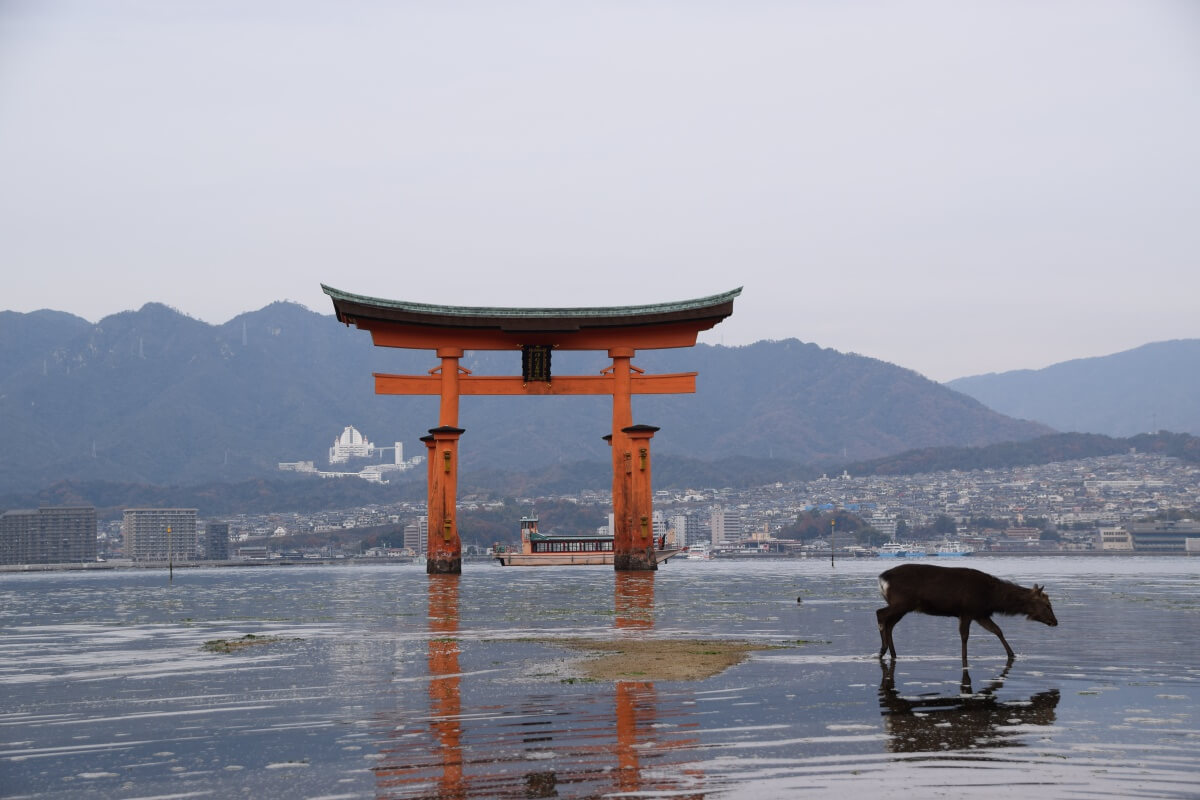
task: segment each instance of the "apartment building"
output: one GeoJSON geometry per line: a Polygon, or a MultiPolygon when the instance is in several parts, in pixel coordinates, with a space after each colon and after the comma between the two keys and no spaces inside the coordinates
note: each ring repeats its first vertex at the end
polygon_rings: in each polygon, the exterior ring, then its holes
{"type": "Polygon", "coordinates": [[[97,528],[95,508],[89,507],[45,507],[7,511],[0,516],[0,564],[47,564],[95,561],[97,557],[97,528]]]}
{"type": "Polygon", "coordinates": [[[135,561],[191,561],[197,559],[197,540],[196,509],[164,509],[140,508],[124,510],[122,525],[125,555],[135,561]]]}

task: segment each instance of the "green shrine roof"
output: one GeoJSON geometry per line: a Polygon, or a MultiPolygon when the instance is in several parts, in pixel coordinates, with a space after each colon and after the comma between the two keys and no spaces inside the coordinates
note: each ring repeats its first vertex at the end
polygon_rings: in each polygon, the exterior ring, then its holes
{"type": "Polygon", "coordinates": [[[332,299],[339,321],[347,322],[351,319],[375,319],[401,323],[450,327],[497,327],[503,329],[569,330],[584,327],[609,327],[660,324],[699,319],[725,318],[731,314],[733,301],[742,292],[742,287],[720,294],[688,300],[644,305],[596,307],[543,308],[447,306],[371,297],[349,293],[322,284],[323,291],[332,299]]]}

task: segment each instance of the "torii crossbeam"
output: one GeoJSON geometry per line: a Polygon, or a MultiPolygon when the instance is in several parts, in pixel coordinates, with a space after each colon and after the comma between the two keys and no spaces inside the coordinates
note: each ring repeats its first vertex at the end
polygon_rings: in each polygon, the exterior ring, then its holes
{"type": "Polygon", "coordinates": [[[742,288],[704,298],[651,305],[581,308],[510,308],[442,306],[368,297],[347,293],[322,284],[323,291],[331,297],[338,321],[370,331],[375,346],[433,350],[441,363],[424,375],[375,374],[376,394],[440,395],[439,424],[424,437],[428,450],[428,528],[427,573],[461,573],[461,541],[458,534],[456,508],[458,440],[464,431],[458,427],[459,397],[483,395],[612,395],[613,401],[611,442],[613,463],[614,563],[615,570],[656,570],[653,549],[649,441],[657,427],[632,424],[632,394],[694,393],[696,372],[648,375],[630,363],[638,350],[695,346],[699,331],[708,330],[732,314],[733,302],[742,288]],[[476,376],[458,365],[466,350],[508,350],[521,353],[522,368],[520,376],[476,376]],[[556,376],[551,369],[553,350],[605,350],[613,363],[598,376],[556,376]]]}

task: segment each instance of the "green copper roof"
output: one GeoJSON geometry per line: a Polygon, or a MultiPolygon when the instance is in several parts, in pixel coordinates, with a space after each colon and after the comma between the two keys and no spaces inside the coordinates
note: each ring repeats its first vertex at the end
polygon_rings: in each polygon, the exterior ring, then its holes
{"type": "Polygon", "coordinates": [[[339,301],[366,307],[425,315],[433,315],[449,317],[532,318],[580,318],[653,316],[706,309],[727,303],[740,295],[742,286],[724,293],[687,300],[645,305],[598,307],[560,307],[556,308],[448,306],[378,298],[348,293],[321,283],[323,290],[337,305],[339,301]]]}
{"type": "Polygon", "coordinates": [[[669,324],[689,320],[708,320],[709,326],[732,314],[733,301],[742,291],[741,287],[721,294],[681,301],[643,305],[602,307],[532,308],[447,306],[369,297],[345,292],[322,284],[323,291],[331,297],[339,321],[378,320],[397,323],[455,328],[496,328],[509,331],[521,330],[560,331],[596,328],[669,324]]]}

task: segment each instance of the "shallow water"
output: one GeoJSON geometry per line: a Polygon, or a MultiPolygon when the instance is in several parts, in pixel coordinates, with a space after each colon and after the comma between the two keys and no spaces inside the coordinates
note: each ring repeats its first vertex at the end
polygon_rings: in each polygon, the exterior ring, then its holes
{"type": "Polygon", "coordinates": [[[971,559],[970,565],[1025,584],[1045,583],[1061,625],[1053,629],[1018,618],[997,618],[1018,657],[1008,670],[998,639],[973,627],[970,675],[961,674],[956,620],[909,615],[895,629],[898,660],[891,674],[879,660],[873,610],[881,605],[874,575],[891,565],[875,561],[671,562],[654,575],[615,574],[605,567],[509,568],[469,562],[462,577],[426,576],[421,566],[256,568],[156,571],[3,575],[0,581],[0,794],[6,797],[134,797],[441,798],[622,797],[762,798],[798,796],[993,797],[1022,789],[1043,797],[1200,797],[1200,559],[971,559]],[[578,654],[553,645],[554,637],[738,638],[778,646],[707,680],[587,682],[569,667],[578,654]],[[249,634],[281,640],[229,653],[207,652],[203,642],[249,634]]]}

